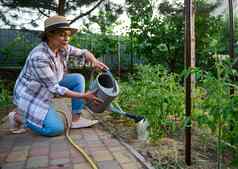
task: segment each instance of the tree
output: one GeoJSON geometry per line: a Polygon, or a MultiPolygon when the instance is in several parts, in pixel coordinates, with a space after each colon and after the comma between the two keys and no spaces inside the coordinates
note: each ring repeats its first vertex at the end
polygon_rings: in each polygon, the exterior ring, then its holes
{"type": "Polygon", "coordinates": [[[135,0],[128,0],[128,12],[131,19],[131,36],[135,39],[135,43],[133,46],[140,52],[138,52],[148,63],[153,64],[157,64],[159,63],[165,65],[170,71],[174,71],[178,70],[178,67],[183,67],[183,50],[183,14],[182,5],[179,3],[172,5],[167,1],[160,3],[157,7],[153,0],[144,0],[139,3],[135,0]]]}
{"type": "MultiPolygon", "coordinates": [[[[31,17],[28,22],[23,24],[30,24],[34,26],[37,26],[37,20],[44,16],[48,17],[55,14],[61,15],[65,16],[72,12],[79,11],[79,14],[75,15],[75,16],[70,22],[70,24],[74,23],[78,19],[88,15],[98,7],[106,1],[104,0],[79,0],[81,1],[75,0],[59,0],[55,1],[41,0],[27,0],[29,1],[23,0],[0,0],[0,5],[2,8],[2,10],[0,10],[0,20],[11,27],[22,26],[12,22],[12,20],[17,20],[23,16],[22,14],[28,13],[31,17]],[[82,7],[85,6],[89,7],[88,11],[83,11],[81,7],[82,7]],[[34,14],[38,17],[35,18],[31,18],[35,15],[34,14]],[[11,12],[10,14],[8,13],[11,12]]],[[[107,1],[108,4],[111,1],[107,1]]]]}
{"type": "MultiPolygon", "coordinates": [[[[162,64],[168,68],[171,72],[179,72],[184,69],[184,15],[183,11],[184,5],[180,2],[171,3],[167,0],[160,3],[156,4],[154,0],[143,0],[139,3],[135,0],[127,0],[128,8],[128,13],[131,20],[131,36],[135,39],[134,43],[135,50],[139,50],[139,54],[150,64],[162,64]]],[[[196,66],[201,67],[207,70],[212,70],[214,61],[213,54],[218,51],[224,53],[227,44],[224,40],[226,35],[224,34],[225,26],[224,17],[211,15],[212,11],[217,8],[218,4],[216,3],[213,4],[209,3],[205,0],[196,0],[196,15],[195,19],[196,45],[196,66]]]]}
{"type": "Polygon", "coordinates": [[[102,7],[100,8],[98,14],[93,16],[90,16],[89,19],[91,22],[96,23],[100,26],[101,32],[102,33],[112,33],[112,30],[111,30],[113,23],[115,23],[119,15],[123,13],[123,11],[122,7],[114,4],[109,3],[102,7]]]}

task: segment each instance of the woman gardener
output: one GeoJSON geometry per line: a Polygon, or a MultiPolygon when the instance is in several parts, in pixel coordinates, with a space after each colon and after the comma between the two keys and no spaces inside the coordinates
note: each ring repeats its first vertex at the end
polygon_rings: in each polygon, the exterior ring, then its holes
{"type": "Polygon", "coordinates": [[[95,58],[93,54],[87,50],[74,47],[68,44],[70,36],[77,32],[77,29],[70,27],[65,17],[61,16],[53,16],[45,20],[44,25],[44,31],[42,34],[42,42],[31,51],[27,58],[24,66],[17,80],[14,88],[13,101],[17,108],[15,112],[10,112],[9,117],[10,121],[23,124],[34,132],[46,136],[54,136],[62,134],[64,131],[64,123],[59,114],[52,105],[52,100],[55,95],[72,98],[72,128],[77,128],[88,127],[97,123],[97,120],[91,120],[80,117],[80,114],[84,106],[84,101],[93,101],[95,104],[101,101],[95,96],[93,92],[84,92],[85,84],[85,79],[80,73],[66,74],[67,64],[68,59],[73,56],[91,63],[96,68],[102,70],[107,69],[107,66],[95,58]]]}

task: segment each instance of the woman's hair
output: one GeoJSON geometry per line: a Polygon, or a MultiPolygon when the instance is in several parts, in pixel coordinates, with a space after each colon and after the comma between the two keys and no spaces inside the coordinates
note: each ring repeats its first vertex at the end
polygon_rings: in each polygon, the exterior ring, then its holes
{"type": "Polygon", "coordinates": [[[57,30],[52,30],[54,31],[43,32],[41,35],[41,41],[46,42],[48,41],[48,37],[54,35],[56,31],[57,30]]]}
{"type": "Polygon", "coordinates": [[[41,37],[40,35],[41,41],[46,42],[48,41],[46,34],[47,33],[42,33],[41,37]]]}

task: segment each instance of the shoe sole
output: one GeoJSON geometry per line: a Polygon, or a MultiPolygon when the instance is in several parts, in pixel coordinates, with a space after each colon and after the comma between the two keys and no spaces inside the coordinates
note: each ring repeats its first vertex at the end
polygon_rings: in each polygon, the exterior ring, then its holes
{"type": "Polygon", "coordinates": [[[98,122],[99,121],[95,120],[93,121],[89,124],[87,125],[83,125],[79,124],[74,126],[72,124],[71,129],[75,129],[84,128],[90,127],[98,123],[98,122]]]}

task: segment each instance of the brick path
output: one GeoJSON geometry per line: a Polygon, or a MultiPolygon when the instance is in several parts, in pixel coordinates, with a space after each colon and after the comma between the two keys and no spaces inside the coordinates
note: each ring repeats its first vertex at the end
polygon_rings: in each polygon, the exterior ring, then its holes
{"type": "MultiPolygon", "coordinates": [[[[0,132],[0,169],[64,169],[91,169],[89,164],[85,160],[82,155],[73,148],[67,141],[65,136],[51,137],[47,137],[39,136],[29,132],[22,134],[15,134],[15,135],[4,132],[0,132]]],[[[95,126],[91,128],[81,129],[71,129],[71,135],[74,140],[78,144],[93,158],[97,165],[99,169],[142,169],[142,166],[131,153],[109,134],[95,126]]],[[[63,105],[59,103],[59,98],[56,102],[56,106],[59,107],[63,105]]],[[[68,105],[62,109],[70,107],[68,105]]]]}

